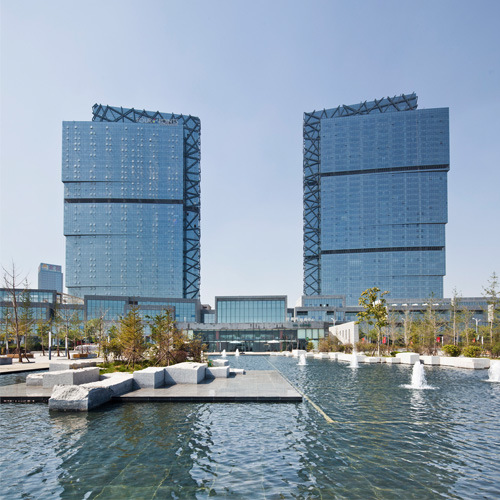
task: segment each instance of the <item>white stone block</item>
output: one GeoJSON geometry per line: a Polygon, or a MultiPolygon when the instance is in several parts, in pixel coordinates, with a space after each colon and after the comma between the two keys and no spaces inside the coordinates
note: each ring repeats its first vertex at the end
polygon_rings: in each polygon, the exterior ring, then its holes
{"type": "Polygon", "coordinates": [[[382,359],[385,360],[385,363],[390,364],[399,364],[401,363],[401,359],[397,357],[386,357],[382,359]]]}
{"type": "Polygon", "coordinates": [[[328,357],[328,353],[319,352],[321,353],[316,353],[314,354],[314,358],[319,359],[327,359],[328,357]]]}
{"type": "Polygon", "coordinates": [[[207,366],[206,363],[185,362],[170,366],[165,368],[165,385],[182,384],[199,384],[204,379],[207,366]]]}
{"type": "Polygon", "coordinates": [[[96,360],[58,360],[56,361],[51,361],[49,364],[49,371],[60,371],[72,369],[77,369],[81,368],[94,367],[98,364],[96,360]]]}
{"type": "Polygon", "coordinates": [[[369,356],[364,356],[364,359],[360,360],[359,361],[359,362],[371,364],[381,363],[381,357],[369,356]]]}
{"type": "Polygon", "coordinates": [[[340,352],[339,352],[337,356],[337,360],[339,361],[350,362],[351,360],[351,355],[346,353],[340,352]]]}
{"type": "Polygon", "coordinates": [[[487,358],[478,358],[456,357],[448,357],[442,356],[440,359],[440,366],[449,366],[458,368],[473,369],[488,369],[490,365],[490,360],[487,358]]]}
{"type": "Polygon", "coordinates": [[[397,353],[396,356],[400,359],[402,364],[407,364],[414,365],[420,359],[420,355],[417,353],[408,352],[404,352],[402,353],[397,353]]]}
{"type": "Polygon", "coordinates": [[[306,355],[307,351],[299,349],[292,349],[292,356],[295,357],[300,357],[301,354],[306,355]]]}
{"type": "Polygon", "coordinates": [[[440,364],[440,356],[426,355],[421,355],[419,360],[423,361],[424,365],[439,366],[440,364]]]}
{"type": "Polygon", "coordinates": [[[110,390],[103,387],[89,388],[84,386],[70,385],[56,385],[53,390],[51,398],[49,400],[49,409],[61,411],[87,411],[101,405],[110,400],[111,394],[110,390]]]}
{"type": "Polygon", "coordinates": [[[228,360],[226,359],[213,359],[212,362],[214,367],[228,366],[229,364],[228,360]]]}
{"type": "Polygon", "coordinates": [[[236,375],[237,374],[244,374],[247,372],[243,369],[237,368],[230,368],[230,369],[229,373],[232,374],[236,375]]]}
{"type": "Polygon", "coordinates": [[[42,374],[43,380],[42,386],[45,388],[50,388],[59,385],[79,385],[87,383],[94,382],[99,380],[99,367],[90,367],[74,370],[50,371],[42,374]]]}
{"type": "Polygon", "coordinates": [[[215,366],[213,367],[207,367],[205,371],[205,378],[228,378],[230,369],[229,366],[215,366]]]}
{"type": "Polygon", "coordinates": [[[338,356],[339,353],[337,352],[332,352],[328,353],[328,355],[329,359],[336,360],[337,360],[338,356]]]}
{"type": "Polygon", "coordinates": [[[314,357],[314,353],[312,352],[306,352],[306,354],[305,354],[307,358],[312,358],[314,357]]]}
{"type": "Polygon", "coordinates": [[[79,386],[86,388],[106,388],[111,392],[111,396],[118,396],[131,391],[137,388],[133,374],[117,372],[115,373],[107,374],[103,375],[99,381],[92,383],[79,386]]]}
{"type": "Polygon", "coordinates": [[[161,367],[149,367],[142,370],[134,371],[133,376],[134,380],[138,387],[143,388],[155,388],[162,387],[165,383],[165,368],[161,367]]]}
{"type": "Polygon", "coordinates": [[[37,373],[35,374],[31,374],[27,375],[26,380],[26,386],[42,386],[43,384],[43,377],[44,373],[37,373]]]}

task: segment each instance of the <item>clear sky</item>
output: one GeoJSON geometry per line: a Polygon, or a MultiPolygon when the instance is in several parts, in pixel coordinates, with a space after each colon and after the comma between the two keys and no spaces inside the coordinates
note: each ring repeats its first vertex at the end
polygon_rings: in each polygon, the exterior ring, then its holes
{"type": "Polygon", "coordinates": [[[202,301],[214,305],[214,295],[286,294],[292,306],[302,293],[302,121],[304,112],[416,91],[420,108],[450,107],[451,170],[448,175],[449,203],[445,297],[456,287],[463,296],[479,296],[492,271],[500,272],[500,0],[458,1],[376,1],[372,0],[318,1],[226,0],[222,1],[32,0],[1,0],[1,152],[0,263],[6,268],[13,262],[36,288],[38,263],[64,264],[63,189],[61,178],[62,120],[90,120],[93,103],[196,115],[202,122],[202,301]]]}

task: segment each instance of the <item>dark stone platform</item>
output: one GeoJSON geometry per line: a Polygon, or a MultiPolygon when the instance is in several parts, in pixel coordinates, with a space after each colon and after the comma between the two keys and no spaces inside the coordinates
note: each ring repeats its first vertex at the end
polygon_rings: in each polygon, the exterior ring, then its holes
{"type": "MultiPolygon", "coordinates": [[[[278,371],[261,371],[255,370],[227,378],[206,379],[198,384],[178,384],[155,389],[151,388],[138,389],[116,397],[112,398],[113,402],[131,403],[150,402],[253,402],[279,403],[302,402],[302,395],[289,384],[278,371]]],[[[36,386],[26,386],[25,383],[0,387],[0,403],[29,403],[42,402],[47,403],[53,389],[36,386]]]]}

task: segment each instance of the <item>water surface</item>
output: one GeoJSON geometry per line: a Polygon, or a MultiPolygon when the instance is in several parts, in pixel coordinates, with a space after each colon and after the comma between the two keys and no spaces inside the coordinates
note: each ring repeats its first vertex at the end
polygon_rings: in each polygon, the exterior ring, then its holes
{"type": "MultiPolygon", "coordinates": [[[[394,365],[362,365],[354,371],[346,364],[328,360],[307,359],[307,366],[297,366],[297,358],[241,356],[228,358],[231,365],[248,369],[277,369],[334,422],[330,423],[307,400],[299,404],[234,403],[204,404],[176,403],[112,404],[87,414],[49,412],[47,405],[0,404],[0,428],[3,438],[3,452],[0,458],[2,481],[2,498],[78,499],[89,498],[145,499],[160,498],[328,498],[349,499],[496,498],[500,489],[500,384],[486,384],[487,372],[431,367],[425,367],[427,382],[437,389],[430,392],[400,388],[411,381],[411,367],[394,365]]],[[[14,383],[8,379],[0,376],[0,383],[14,383]]]]}

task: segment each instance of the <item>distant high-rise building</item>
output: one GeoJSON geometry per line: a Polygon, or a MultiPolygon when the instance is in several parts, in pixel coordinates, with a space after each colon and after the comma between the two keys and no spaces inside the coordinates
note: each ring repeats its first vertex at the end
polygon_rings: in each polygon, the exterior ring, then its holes
{"type": "Polygon", "coordinates": [[[447,173],[449,169],[449,109],[445,108],[417,110],[417,96],[412,94],[304,114],[304,295],[345,295],[347,306],[356,304],[362,291],[373,286],[389,291],[392,297],[442,297],[445,271],[445,225],[447,221],[447,173]]]}
{"type": "Polygon", "coordinates": [[[64,292],[63,291],[63,276],[62,269],[60,265],[55,265],[44,263],[40,263],[38,270],[38,289],[45,290],[55,290],[60,293],[64,292]]]}
{"type": "Polygon", "coordinates": [[[200,274],[200,119],[192,116],[97,105],[93,106],[93,121],[75,122],[63,122],[63,138],[62,179],[65,187],[64,202],[64,232],[66,239],[66,285],[70,294],[78,296],[97,295],[156,297],[199,298],[200,274]]]}

